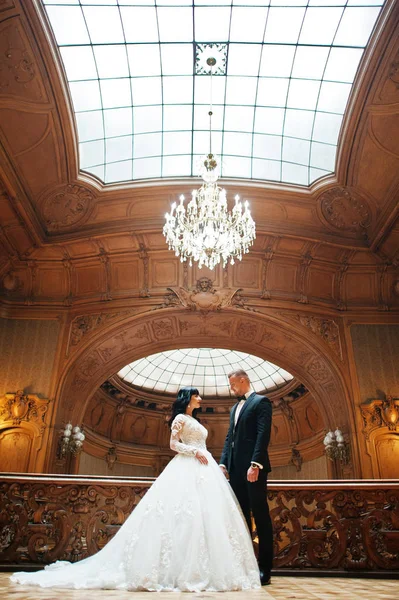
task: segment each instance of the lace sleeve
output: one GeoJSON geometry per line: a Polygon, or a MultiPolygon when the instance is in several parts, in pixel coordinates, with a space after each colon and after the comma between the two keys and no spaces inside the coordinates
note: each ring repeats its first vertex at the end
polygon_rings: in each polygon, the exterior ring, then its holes
{"type": "Polygon", "coordinates": [[[196,455],[197,447],[185,444],[180,441],[180,435],[184,425],[184,415],[178,415],[173,421],[171,429],[170,448],[176,452],[182,454],[194,456],[196,455]]]}

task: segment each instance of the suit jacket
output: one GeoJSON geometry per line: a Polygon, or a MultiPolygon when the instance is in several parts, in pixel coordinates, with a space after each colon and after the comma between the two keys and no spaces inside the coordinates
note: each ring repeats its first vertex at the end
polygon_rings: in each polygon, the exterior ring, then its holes
{"type": "Polygon", "coordinates": [[[236,473],[242,472],[244,477],[252,461],[261,464],[266,473],[271,472],[268,450],[271,432],[272,414],[272,406],[270,400],[266,397],[258,395],[254,392],[248,397],[241,410],[238,417],[237,424],[235,424],[235,414],[238,406],[237,402],[233,407],[230,414],[230,423],[223,450],[220,463],[226,465],[228,472],[233,468],[236,473]]]}

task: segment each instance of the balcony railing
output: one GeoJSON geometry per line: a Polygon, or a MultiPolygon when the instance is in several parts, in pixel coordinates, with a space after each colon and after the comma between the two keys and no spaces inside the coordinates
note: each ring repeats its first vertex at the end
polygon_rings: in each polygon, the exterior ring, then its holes
{"type": "MultiPolygon", "coordinates": [[[[357,480],[353,481],[270,481],[268,487],[268,495],[274,529],[275,553],[274,567],[278,572],[339,573],[345,572],[390,573],[399,571],[399,480],[357,480]]],[[[153,482],[152,478],[125,478],[43,475],[8,474],[0,476],[0,566],[7,569],[37,567],[58,560],[77,561],[100,550],[120,527],[153,482]]]]}

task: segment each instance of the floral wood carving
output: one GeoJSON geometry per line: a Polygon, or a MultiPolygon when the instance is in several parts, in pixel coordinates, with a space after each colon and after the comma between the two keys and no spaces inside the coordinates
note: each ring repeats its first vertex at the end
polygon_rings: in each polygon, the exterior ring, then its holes
{"type": "Polygon", "coordinates": [[[319,383],[326,381],[330,378],[330,373],[324,361],[317,357],[313,359],[307,367],[308,372],[313,378],[313,379],[319,383]]]}
{"type": "MultiPolygon", "coordinates": [[[[0,27],[0,93],[12,96],[18,96],[28,100],[39,101],[44,99],[43,89],[39,79],[36,74],[33,56],[29,43],[22,29],[14,24],[9,24],[8,23],[0,27]]],[[[0,12],[13,6],[8,2],[2,2],[0,6],[0,12]]]]}
{"type": "Polygon", "coordinates": [[[166,288],[171,292],[165,298],[164,302],[160,308],[163,308],[180,305],[189,310],[195,311],[197,310],[202,312],[219,311],[225,308],[235,306],[242,308],[244,307],[244,302],[242,297],[237,295],[241,288],[234,289],[228,288],[214,289],[212,280],[204,276],[198,280],[195,288],[191,291],[182,287],[176,288],[166,288]]]}
{"type": "Polygon", "coordinates": [[[175,334],[172,320],[168,319],[161,319],[153,322],[152,328],[153,326],[154,335],[157,340],[163,340],[172,338],[175,334]]]}
{"type": "Polygon", "coordinates": [[[131,311],[122,311],[124,312],[110,313],[98,313],[86,315],[79,315],[72,321],[70,329],[70,336],[69,347],[76,347],[82,340],[84,336],[98,328],[102,325],[121,317],[131,314],[131,311]]]}
{"type": "Polygon", "coordinates": [[[257,323],[250,322],[244,321],[240,321],[237,327],[236,332],[236,336],[240,339],[247,341],[253,341],[256,337],[259,331],[259,327],[257,323]]]}
{"type": "MultiPolygon", "coordinates": [[[[336,574],[343,570],[359,574],[360,569],[366,572],[397,572],[399,565],[397,546],[399,515],[399,491],[397,482],[367,482],[343,484],[321,482],[316,486],[296,481],[290,486],[269,482],[268,495],[274,532],[276,568],[312,573],[317,569],[336,574]]],[[[16,480],[3,474],[0,481],[0,561],[14,569],[15,565],[33,564],[42,566],[58,560],[76,561],[98,552],[117,532],[152,484],[152,480],[115,478],[111,481],[99,478],[90,481],[82,477],[70,478],[66,481],[61,477],[49,476],[45,478],[21,477],[16,480]]]]}
{"type": "Polygon", "coordinates": [[[20,425],[22,421],[30,421],[37,422],[39,426],[44,428],[45,418],[50,400],[38,398],[38,396],[29,394],[24,394],[23,390],[19,390],[14,394],[7,394],[0,398],[0,420],[4,422],[11,421],[13,425],[20,425]]]}
{"type": "Polygon", "coordinates": [[[351,195],[348,190],[342,187],[336,187],[327,191],[322,195],[320,200],[321,210],[324,217],[330,225],[340,230],[353,231],[353,232],[366,234],[366,229],[370,226],[371,220],[371,212],[369,207],[365,200],[360,200],[351,195]]]}
{"type": "Polygon", "coordinates": [[[339,358],[343,361],[342,351],[339,328],[336,322],[333,320],[320,317],[288,313],[279,313],[288,318],[293,318],[316,335],[322,338],[339,358]]]}
{"type": "Polygon", "coordinates": [[[94,197],[93,193],[84,187],[77,185],[68,184],[54,194],[54,192],[45,200],[43,211],[47,228],[50,232],[71,227],[80,221],[87,215],[94,197]]]}
{"type": "Polygon", "coordinates": [[[399,426],[399,398],[393,398],[392,396],[388,396],[384,399],[374,399],[360,406],[363,422],[363,432],[367,440],[370,434],[375,428],[386,427],[391,431],[396,431],[399,426]]]}

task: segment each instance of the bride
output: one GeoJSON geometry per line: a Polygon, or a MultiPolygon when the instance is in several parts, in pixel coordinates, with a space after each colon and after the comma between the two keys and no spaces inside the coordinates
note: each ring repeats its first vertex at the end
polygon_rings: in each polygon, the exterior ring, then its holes
{"type": "Polygon", "coordinates": [[[235,496],[216,462],[206,448],[207,431],[194,416],[202,401],[197,389],[188,387],[180,390],[173,406],[170,446],[177,454],[160,475],[114,537],[96,554],[76,563],[59,561],[36,573],[18,572],[11,577],[11,582],[52,588],[141,590],[156,591],[207,592],[260,589],[259,572],[249,532],[235,496]]]}

